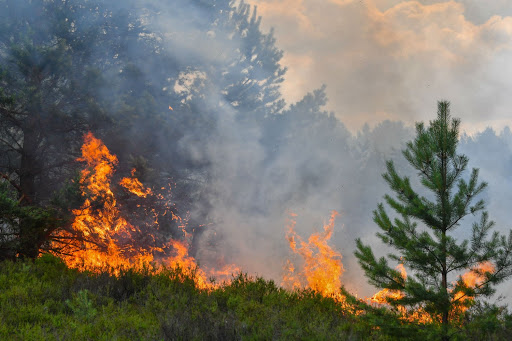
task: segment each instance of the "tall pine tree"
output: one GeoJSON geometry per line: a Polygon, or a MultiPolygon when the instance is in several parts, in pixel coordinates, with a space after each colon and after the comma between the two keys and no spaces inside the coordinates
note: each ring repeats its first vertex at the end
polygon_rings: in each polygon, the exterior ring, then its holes
{"type": "Polygon", "coordinates": [[[478,169],[472,169],[470,174],[465,173],[468,163],[468,157],[457,153],[460,120],[450,118],[450,102],[438,102],[438,117],[426,128],[423,123],[416,124],[416,138],[407,144],[403,154],[408,162],[417,172],[422,189],[421,193],[414,189],[409,178],[398,174],[392,161],[387,161],[387,172],[382,175],[396,196],[385,195],[385,202],[396,212],[394,216],[389,216],[382,202],[374,212],[374,220],[382,231],[376,234],[383,242],[398,252],[376,259],[371,248],[358,239],[356,255],[371,284],[381,288],[400,291],[401,295],[387,298],[390,304],[416,310],[421,308],[432,317],[433,321],[441,324],[441,340],[450,340],[453,325],[459,320],[462,311],[478,296],[489,296],[494,292],[493,286],[503,281],[512,274],[512,230],[508,238],[495,232],[491,233],[494,223],[488,217],[483,200],[474,200],[488,185],[478,181],[478,169]],[[456,228],[471,229],[471,239],[459,241],[453,236],[456,228]],[[408,270],[408,275],[405,279],[401,273],[388,264],[388,260],[402,263],[408,270]],[[481,280],[472,285],[464,282],[461,273],[471,272],[481,280]],[[463,218],[479,213],[480,217],[472,226],[462,225],[463,218]],[[485,271],[479,266],[484,263],[491,264],[491,271],[485,271]]]}

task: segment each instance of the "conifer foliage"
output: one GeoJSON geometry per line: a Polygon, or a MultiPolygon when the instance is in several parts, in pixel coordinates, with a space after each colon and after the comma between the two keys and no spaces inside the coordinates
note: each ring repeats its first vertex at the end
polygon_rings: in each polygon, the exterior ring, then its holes
{"type": "Polygon", "coordinates": [[[466,172],[468,157],[457,153],[460,120],[450,118],[450,102],[438,102],[437,118],[427,127],[422,123],[416,124],[416,138],[406,145],[403,156],[416,171],[422,190],[414,189],[409,177],[400,175],[391,161],[387,161],[387,171],[383,176],[395,196],[385,195],[384,200],[396,213],[391,217],[382,202],[374,212],[374,220],[381,230],[377,235],[383,243],[398,251],[385,257],[376,258],[371,248],[358,239],[356,255],[371,284],[381,288],[400,291],[401,295],[387,298],[390,304],[403,306],[412,310],[422,309],[441,325],[441,339],[448,340],[461,316],[461,312],[479,296],[490,296],[494,291],[492,287],[512,275],[512,230],[508,238],[491,231],[495,223],[489,219],[483,199],[476,199],[488,185],[478,180],[479,169],[472,169],[470,173],[466,172]],[[468,286],[460,275],[469,271],[481,279],[476,285],[468,286]],[[470,240],[458,240],[453,236],[456,229],[471,229],[470,240]],[[389,260],[403,264],[408,270],[408,276],[404,276],[388,263],[389,260]],[[492,264],[493,271],[484,271],[478,266],[484,263],[492,264]],[[463,219],[468,216],[476,216],[475,222],[467,224],[463,219]]]}

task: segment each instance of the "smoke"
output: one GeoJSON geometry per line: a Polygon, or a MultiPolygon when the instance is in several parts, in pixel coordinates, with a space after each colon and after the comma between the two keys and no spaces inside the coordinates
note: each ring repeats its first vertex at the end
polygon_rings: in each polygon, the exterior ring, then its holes
{"type": "Polygon", "coordinates": [[[512,22],[510,1],[492,0],[482,2],[467,0],[451,1],[423,0],[417,1],[371,0],[323,1],[303,0],[299,1],[253,0],[264,17],[264,27],[275,27],[279,44],[285,51],[284,62],[290,69],[283,87],[285,97],[294,101],[299,100],[305,91],[310,91],[324,83],[328,84],[329,107],[354,133],[366,122],[373,122],[387,119],[403,121],[410,125],[419,120],[426,121],[431,118],[429,107],[441,98],[448,98],[461,115],[465,129],[474,132],[491,126],[497,129],[506,125],[512,104],[508,92],[511,86],[510,68],[507,63],[511,57],[512,22]]]}
{"type": "MultiPolygon", "coordinates": [[[[194,115],[207,119],[208,125],[194,124],[186,125],[173,149],[196,164],[207,164],[207,171],[191,169],[188,175],[202,182],[202,195],[192,208],[192,216],[201,217],[207,225],[198,242],[195,255],[200,264],[214,266],[220,263],[234,263],[248,273],[260,275],[280,282],[285,262],[291,255],[285,234],[290,213],[297,213],[297,233],[307,238],[312,233],[321,229],[331,210],[339,211],[332,240],[333,246],[342,253],[345,272],[342,279],[347,288],[362,297],[372,295],[375,289],[369,286],[353,254],[355,238],[362,238],[373,246],[377,253],[384,254],[386,250],[375,235],[377,228],[372,219],[372,212],[389,190],[381,176],[385,169],[385,160],[393,159],[404,174],[415,175],[401,156],[403,145],[415,135],[410,123],[417,117],[391,116],[403,120],[385,120],[389,115],[363,117],[369,124],[356,133],[351,132],[344,123],[344,117],[351,123],[355,112],[426,112],[429,120],[435,118],[436,93],[431,93],[431,101],[422,100],[413,104],[405,99],[415,87],[414,81],[389,82],[389,77],[400,79],[396,63],[388,58],[359,65],[365,68],[364,74],[357,72],[346,78],[344,88],[334,96],[337,105],[342,100],[344,112],[326,112],[328,88],[322,87],[304,96],[284,111],[261,118],[258,113],[225,95],[229,86],[225,73],[250,72],[252,77],[265,79],[265,69],[250,69],[247,63],[230,69],[233,62],[247,61],[241,52],[247,45],[247,33],[234,34],[233,30],[243,30],[243,24],[219,24],[224,20],[229,21],[233,16],[229,9],[213,19],[210,11],[191,3],[170,5],[154,1],[153,5],[159,15],[150,25],[162,34],[162,47],[180,69],[168,80],[167,91],[179,102],[171,103],[175,110],[168,115],[194,115]],[[346,79],[381,80],[370,87],[364,86],[366,101],[346,88],[354,85],[346,79]]],[[[506,208],[512,198],[507,189],[512,141],[509,129],[498,135],[491,129],[471,136],[464,135],[461,140],[461,151],[469,156],[472,166],[481,168],[481,178],[490,182],[487,196],[490,212],[501,232],[507,232],[506,208]],[[495,157],[491,150],[504,157],[495,157]]],[[[157,153],[164,155],[169,141],[161,140],[157,153]]],[[[454,111],[459,113],[468,107],[459,108],[459,96],[455,96],[454,111]]],[[[146,73],[148,79],[158,79],[160,75],[146,73]]],[[[373,49],[363,49],[367,55],[377,54],[373,49]]],[[[327,69],[334,65],[325,63],[327,69]]],[[[448,78],[441,83],[451,83],[448,78]]]]}
{"type": "MultiPolygon", "coordinates": [[[[444,45],[425,54],[402,50],[400,58],[411,52],[411,61],[404,67],[390,51],[410,44],[425,31],[419,28],[413,37],[397,37],[392,31],[382,59],[367,59],[384,51],[368,44],[364,35],[349,37],[350,28],[370,19],[374,20],[370,30],[373,35],[391,19],[400,17],[405,7],[397,7],[385,12],[363,8],[349,1],[333,2],[310,11],[302,10],[300,33],[309,30],[314,17],[330,6],[346,6],[353,20],[330,28],[329,35],[344,31],[334,52],[317,46],[312,41],[325,33],[314,30],[301,45],[301,51],[315,49],[313,54],[292,52],[284,60],[293,62],[292,77],[312,82],[312,93],[297,95],[297,101],[284,110],[278,90],[285,68],[277,63],[282,54],[273,44],[273,35],[260,32],[259,18],[242,5],[235,12],[226,1],[152,1],[143,3],[108,1],[113,19],[130,12],[153,42],[146,47],[135,37],[127,42],[117,71],[127,88],[98,89],[113,110],[107,114],[114,120],[126,120],[114,134],[106,134],[106,143],[120,159],[120,169],[127,168],[129,155],[142,155],[149,159],[147,167],[158,169],[152,177],[171,177],[178,182],[178,190],[189,189],[188,196],[179,198],[177,204],[190,211],[192,219],[206,225],[198,237],[195,254],[200,264],[214,266],[220,263],[234,263],[247,272],[280,281],[286,259],[292,256],[284,234],[290,213],[297,214],[296,232],[305,238],[322,227],[332,210],[340,211],[331,242],[342,254],[345,271],[342,280],[348,289],[362,297],[373,293],[353,255],[355,238],[360,238],[374,246],[377,253],[385,252],[375,235],[377,229],[371,213],[389,190],[381,176],[385,169],[385,160],[394,159],[400,171],[414,177],[401,155],[404,144],[414,136],[412,122],[418,118],[434,119],[438,91],[428,91],[419,99],[414,98],[415,89],[442,84],[448,89],[453,78],[442,75],[444,69],[456,65],[451,61],[437,71],[438,63],[427,63],[444,45]],[[298,68],[308,63],[313,63],[312,74],[298,68]],[[404,80],[402,67],[415,76],[404,80]],[[153,98],[146,100],[145,92],[153,92],[153,98]],[[326,88],[321,86],[323,81],[335,84],[326,88]],[[428,72],[433,74],[430,80],[422,79],[428,72]],[[353,128],[367,122],[358,132],[353,128]],[[358,56],[347,51],[360,50],[358,56]],[[428,65],[424,71],[417,65],[428,65]],[[121,92],[124,100],[116,99],[121,92]]],[[[460,151],[469,156],[471,166],[481,169],[481,178],[490,183],[486,195],[491,218],[496,219],[498,231],[509,231],[507,215],[511,202],[512,134],[506,127],[500,134],[490,129],[461,137],[460,151]]],[[[482,70],[471,73],[443,98],[454,96],[454,116],[475,104],[475,95],[464,106],[462,84],[469,79],[472,94],[479,87],[474,83],[485,76],[482,70]]],[[[484,108],[489,108],[486,102],[462,119],[474,124],[484,108]]],[[[414,6],[422,15],[433,9],[414,2],[408,2],[403,6],[414,6]]],[[[461,6],[451,2],[446,5],[453,16],[462,12],[461,6]]],[[[471,62],[453,71],[459,76],[477,63],[471,62]]],[[[104,46],[96,46],[98,55],[116,54],[104,46]]],[[[498,101],[500,118],[504,117],[504,101],[498,101]]],[[[470,31],[477,28],[459,17],[470,31]]],[[[111,69],[105,77],[117,77],[111,69]]],[[[481,97],[497,89],[493,85],[481,97]]],[[[504,25],[504,19],[495,21],[497,26],[504,25]]],[[[490,21],[485,21],[486,27],[494,27],[490,21]]],[[[446,28],[434,26],[437,33],[446,28]]],[[[503,62],[510,52],[503,52],[503,62]]],[[[478,27],[479,37],[485,28],[478,27]]]]}

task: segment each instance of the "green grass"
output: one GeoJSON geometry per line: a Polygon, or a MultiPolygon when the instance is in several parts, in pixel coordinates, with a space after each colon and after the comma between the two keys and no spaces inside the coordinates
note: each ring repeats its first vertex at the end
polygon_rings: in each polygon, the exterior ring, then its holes
{"type": "MultiPolygon", "coordinates": [[[[274,282],[242,275],[236,276],[230,284],[209,292],[197,289],[193,281],[177,271],[167,270],[157,274],[150,269],[140,271],[126,270],[116,277],[107,273],[95,274],[70,269],[58,258],[47,255],[34,261],[0,262],[0,340],[382,340],[428,338],[434,328],[405,325],[397,320],[395,315],[382,309],[367,309],[367,313],[361,316],[355,316],[333,300],[308,290],[290,292],[278,287],[274,282]]],[[[484,339],[491,339],[511,330],[507,319],[497,318],[500,312],[483,309],[478,317],[460,333],[459,338],[476,340],[486,332],[484,339]]]]}

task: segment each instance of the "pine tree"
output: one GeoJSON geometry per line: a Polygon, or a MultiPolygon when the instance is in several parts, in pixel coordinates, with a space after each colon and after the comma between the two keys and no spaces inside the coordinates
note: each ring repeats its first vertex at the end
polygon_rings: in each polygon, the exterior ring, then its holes
{"type": "MultiPolygon", "coordinates": [[[[76,162],[85,133],[92,130],[122,160],[117,174],[120,178],[136,166],[151,165],[152,172],[145,172],[139,167],[137,171],[152,187],[161,188],[172,181],[177,184],[173,197],[184,211],[190,210],[206,197],[204,188],[211,174],[210,152],[190,153],[210,145],[212,140],[224,137],[217,130],[217,122],[235,111],[237,119],[261,123],[267,116],[281,112],[284,105],[279,90],[286,69],[279,64],[283,52],[276,47],[272,32],[266,34],[262,32],[256,9],[243,1],[225,0],[185,0],[161,2],[94,0],[56,0],[34,1],[0,0],[0,180],[9,183],[21,206],[49,208],[53,197],[75,173],[80,166],[76,162]]],[[[33,227],[18,219],[14,225],[0,225],[0,244],[5,228],[15,229],[20,240],[35,241],[33,227]]],[[[9,252],[37,258],[40,242],[25,242],[23,249],[9,252]]],[[[198,219],[203,219],[209,212],[205,210],[198,219]]],[[[6,210],[9,219],[13,210],[6,210]]]]}
{"type": "MultiPolygon", "coordinates": [[[[99,93],[107,84],[101,74],[111,67],[113,56],[122,52],[115,39],[121,36],[120,31],[134,21],[128,22],[108,14],[106,7],[99,1],[28,1],[0,0],[0,181],[8,183],[12,192],[9,197],[0,192],[0,249],[9,251],[0,251],[0,259],[14,254],[23,257],[35,258],[53,230],[65,224],[58,218],[51,202],[76,171],[76,160],[84,133],[100,125],[109,123],[102,98],[99,93]],[[9,243],[7,250],[3,247],[4,242],[9,243]],[[12,199],[18,204],[12,206],[12,199]],[[51,224],[45,221],[52,220],[51,224]]],[[[123,35],[122,40],[126,42],[127,38],[123,35]]]]}
{"type": "Polygon", "coordinates": [[[381,230],[377,235],[381,241],[397,251],[377,260],[371,248],[358,239],[356,255],[371,284],[381,288],[400,291],[401,295],[387,300],[392,305],[398,305],[411,309],[422,309],[431,316],[433,321],[441,324],[441,340],[449,340],[455,323],[460,323],[460,313],[473,302],[473,298],[491,295],[494,291],[493,287],[504,280],[512,274],[512,230],[507,238],[495,232],[490,233],[495,223],[488,218],[484,201],[474,199],[486,189],[487,183],[478,181],[479,169],[472,169],[470,174],[465,173],[469,158],[457,153],[460,120],[450,118],[450,102],[438,102],[438,117],[426,128],[423,123],[416,124],[416,138],[406,145],[403,155],[410,165],[418,172],[419,182],[423,188],[420,193],[414,189],[409,178],[398,174],[392,161],[387,161],[387,172],[382,175],[396,196],[385,195],[385,202],[396,212],[395,216],[389,216],[382,202],[374,212],[374,220],[381,230]],[[453,235],[457,228],[471,229],[471,239],[459,241],[453,235]],[[467,285],[460,274],[470,271],[481,279],[474,285],[467,285]],[[401,273],[388,264],[388,260],[401,263],[408,269],[408,275],[405,279],[401,273]],[[480,218],[470,227],[461,223],[464,217],[478,214],[480,218]],[[480,270],[479,265],[487,262],[492,264],[493,271],[480,270]]]}

